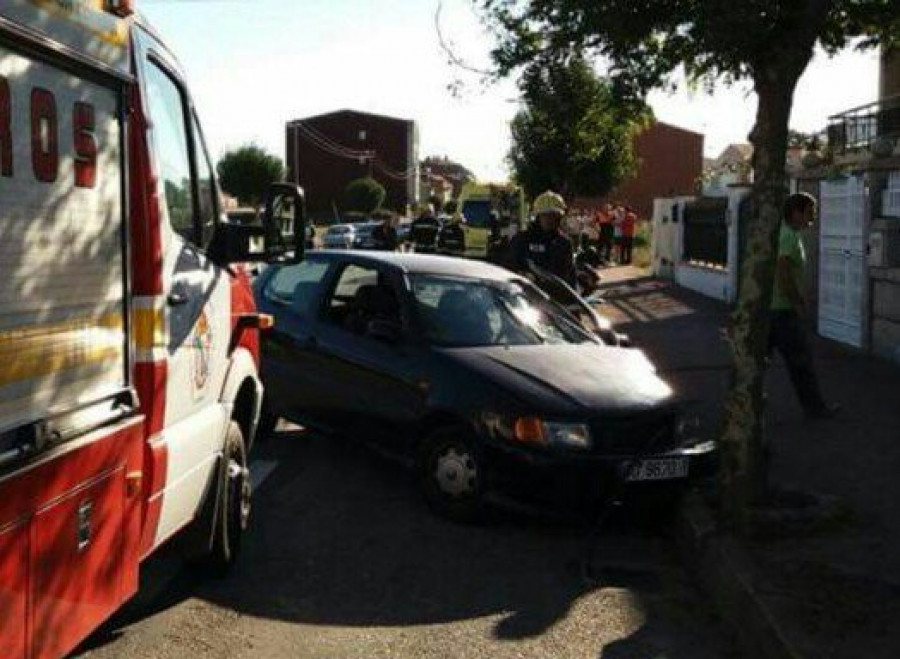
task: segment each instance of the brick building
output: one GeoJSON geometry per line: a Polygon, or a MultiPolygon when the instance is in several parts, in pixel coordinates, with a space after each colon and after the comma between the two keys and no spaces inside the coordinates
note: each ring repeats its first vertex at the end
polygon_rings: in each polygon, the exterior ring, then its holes
{"type": "Polygon", "coordinates": [[[306,194],[308,211],[313,219],[319,221],[334,218],[335,209],[340,210],[343,193],[349,181],[370,175],[386,188],[385,207],[402,213],[417,202],[419,195],[418,132],[415,121],[349,110],[341,110],[289,122],[286,128],[286,159],[288,180],[302,186],[306,194]]]}
{"type": "Polygon", "coordinates": [[[667,197],[696,194],[703,172],[703,153],[704,135],[695,132],[660,122],[656,122],[635,138],[634,148],[639,165],[637,174],[611,192],[607,198],[577,198],[572,205],[582,208],[595,208],[606,201],[620,201],[634,208],[642,219],[649,219],[653,212],[653,200],[658,197],[667,197]]]}

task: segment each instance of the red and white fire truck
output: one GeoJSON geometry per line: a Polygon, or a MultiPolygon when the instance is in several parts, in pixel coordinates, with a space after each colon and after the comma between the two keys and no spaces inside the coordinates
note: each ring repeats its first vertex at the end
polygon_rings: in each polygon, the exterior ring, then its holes
{"type": "Polygon", "coordinates": [[[1,0],[0,5],[0,655],[5,658],[59,657],[69,652],[137,590],[140,562],[178,532],[189,551],[222,569],[234,560],[249,513],[248,449],[258,422],[262,393],[258,370],[258,333],[270,320],[256,313],[243,262],[275,258],[290,251],[276,223],[289,208],[291,222],[302,228],[302,195],[297,187],[273,185],[262,226],[235,225],[223,220],[215,174],[184,76],[172,54],[125,0],[1,0]]]}

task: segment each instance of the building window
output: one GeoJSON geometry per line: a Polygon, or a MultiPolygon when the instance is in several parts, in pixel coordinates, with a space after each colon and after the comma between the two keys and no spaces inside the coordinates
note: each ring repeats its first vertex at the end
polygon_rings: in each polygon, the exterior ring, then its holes
{"type": "Polygon", "coordinates": [[[366,141],[367,137],[367,132],[364,130],[360,130],[358,134],[360,142],[361,141],[366,141]]]}

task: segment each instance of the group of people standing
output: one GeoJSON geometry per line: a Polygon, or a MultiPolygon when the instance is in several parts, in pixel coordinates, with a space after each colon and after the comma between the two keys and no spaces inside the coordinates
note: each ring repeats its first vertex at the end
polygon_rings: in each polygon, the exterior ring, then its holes
{"type": "Polygon", "coordinates": [[[600,258],[607,263],[628,264],[632,263],[634,239],[638,215],[631,207],[619,203],[613,204],[607,203],[604,207],[596,212],[593,218],[593,224],[597,237],[597,248],[600,253],[600,258]]]}

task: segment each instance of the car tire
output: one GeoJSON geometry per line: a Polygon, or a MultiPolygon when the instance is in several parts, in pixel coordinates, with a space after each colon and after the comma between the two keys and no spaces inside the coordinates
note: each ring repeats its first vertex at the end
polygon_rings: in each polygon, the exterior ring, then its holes
{"type": "Polygon", "coordinates": [[[217,507],[211,549],[206,563],[214,574],[223,575],[233,566],[237,559],[250,516],[252,490],[245,443],[239,424],[232,420],[229,425],[226,436],[223,454],[224,464],[220,474],[220,485],[219,503],[217,507]]]}
{"type": "Polygon", "coordinates": [[[485,474],[483,460],[469,431],[464,426],[451,426],[432,431],[421,444],[418,459],[418,474],[423,496],[431,508],[443,516],[458,522],[477,522],[483,517],[484,507],[485,474]]]}

